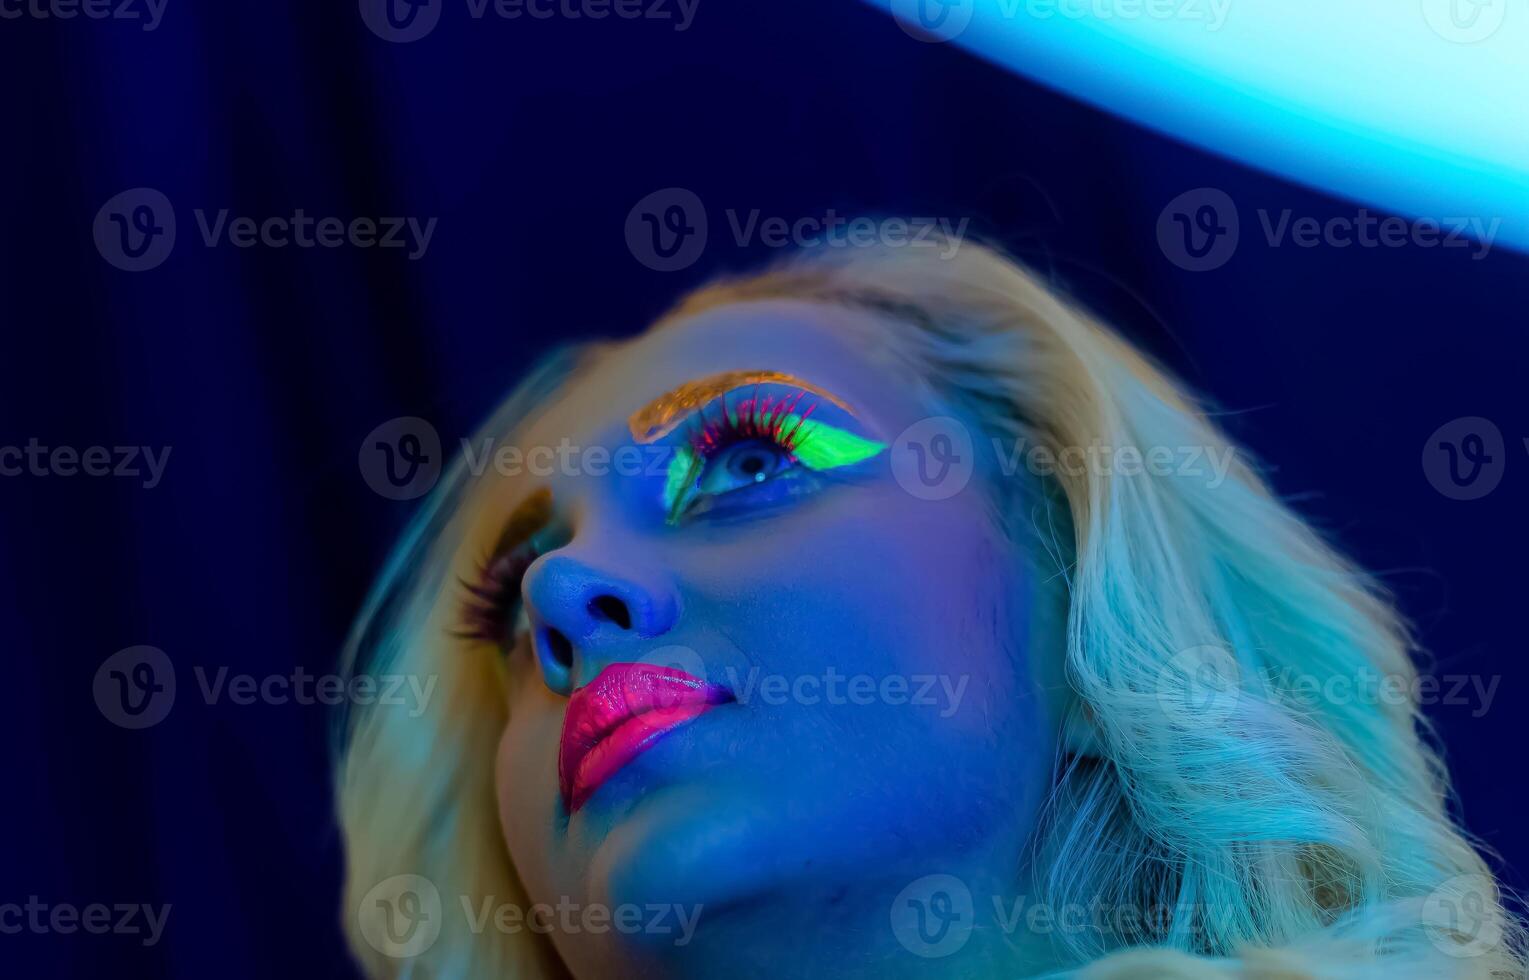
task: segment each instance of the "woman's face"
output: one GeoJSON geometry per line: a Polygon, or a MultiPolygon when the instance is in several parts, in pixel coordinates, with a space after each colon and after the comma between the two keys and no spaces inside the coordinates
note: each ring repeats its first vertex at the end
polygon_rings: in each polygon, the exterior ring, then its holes
{"type": "Polygon", "coordinates": [[[887,918],[900,891],[926,874],[954,873],[977,894],[1012,883],[1054,760],[1054,726],[1033,659],[1056,656],[1038,648],[1034,572],[989,518],[987,471],[944,500],[905,490],[891,461],[908,426],[941,412],[921,399],[878,342],[889,326],[870,314],[804,302],[770,301],[719,307],[651,332],[601,358],[514,435],[524,471],[491,475],[465,554],[478,558],[501,542],[523,606],[489,622],[508,630],[509,718],[495,763],[501,822],[511,859],[531,901],[564,910],[549,924],[558,953],[578,977],[731,972],[752,961],[783,976],[779,947],[789,943],[820,976],[874,949],[912,963],[887,918]],[[777,952],[750,959],[750,944],[777,952]]]}

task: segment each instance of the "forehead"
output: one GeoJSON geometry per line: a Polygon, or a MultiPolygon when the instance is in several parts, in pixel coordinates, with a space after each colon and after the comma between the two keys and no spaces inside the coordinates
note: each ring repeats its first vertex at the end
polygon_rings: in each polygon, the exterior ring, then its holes
{"type": "Polygon", "coordinates": [[[664,325],[609,351],[585,372],[570,380],[520,437],[534,443],[562,439],[616,445],[632,441],[628,420],[654,400],[688,382],[726,372],[780,372],[821,387],[842,399],[874,431],[909,415],[912,397],[887,349],[889,324],[870,312],[789,299],[723,305],[664,325]]]}

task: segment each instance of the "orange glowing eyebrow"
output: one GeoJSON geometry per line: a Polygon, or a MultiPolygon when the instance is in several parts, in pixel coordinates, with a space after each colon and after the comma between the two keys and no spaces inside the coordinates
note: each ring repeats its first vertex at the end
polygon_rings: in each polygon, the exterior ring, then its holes
{"type": "Polygon", "coordinates": [[[686,383],[659,397],[632,415],[629,420],[629,429],[639,444],[650,443],[670,433],[687,417],[716,398],[741,387],[759,384],[784,384],[808,391],[853,414],[845,402],[822,388],[785,373],[770,371],[734,371],[721,373],[686,383]]]}

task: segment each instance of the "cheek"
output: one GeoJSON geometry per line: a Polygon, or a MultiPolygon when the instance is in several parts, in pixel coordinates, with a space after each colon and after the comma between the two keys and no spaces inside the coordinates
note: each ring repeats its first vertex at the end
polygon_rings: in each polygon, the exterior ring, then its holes
{"type": "Polygon", "coordinates": [[[921,501],[893,489],[858,494],[853,506],[836,504],[747,537],[747,544],[696,580],[729,584],[710,611],[765,677],[783,676],[784,697],[757,704],[774,757],[788,757],[813,779],[801,784],[779,784],[782,792],[818,793],[901,812],[904,828],[961,817],[988,828],[1013,821],[1042,791],[1051,758],[1050,738],[1025,651],[1027,582],[1008,545],[990,525],[977,500],[921,501]],[[917,786],[943,787],[940,800],[925,799],[917,786]],[[839,676],[838,700],[831,700],[826,676],[839,676]]]}
{"type": "Polygon", "coordinates": [[[527,673],[510,686],[509,720],[499,742],[494,769],[500,824],[512,862],[529,895],[569,894],[569,883],[558,881],[550,860],[555,848],[553,815],[555,811],[557,787],[555,752],[561,716],[560,706],[541,685],[532,666],[517,665],[527,673]]]}
{"type": "Polygon", "coordinates": [[[728,628],[731,638],[759,664],[806,671],[823,664],[876,676],[934,676],[954,685],[964,678],[997,694],[1019,696],[1029,680],[1021,639],[1025,636],[1029,587],[1008,544],[990,525],[977,500],[962,497],[942,502],[919,501],[894,488],[870,488],[791,520],[756,528],[732,541],[708,543],[689,579],[709,602],[705,615],[728,628]]]}

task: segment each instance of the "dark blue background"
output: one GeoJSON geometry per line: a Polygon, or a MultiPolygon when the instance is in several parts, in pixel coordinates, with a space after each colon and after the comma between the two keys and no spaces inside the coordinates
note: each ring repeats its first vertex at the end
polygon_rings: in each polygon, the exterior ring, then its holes
{"type": "Polygon", "coordinates": [[[1352,217],[1357,206],[1259,174],[1110,118],[942,45],[913,42],[884,14],[848,1],[702,2],[690,31],[662,20],[473,20],[452,0],[433,34],[411,45],[385,43],[363,26],[354,3],[170,1],[163,22],[0,20],[4,152],[0,154],[0,444],[172,446],[163,484],[149,491],[129,479],[27,476],[3,478],[6,814],[0,901],[172,903],[166,938],[147,950],[127,936],[0,936],[0,972],[25,959],[54,976],[345,976],[351,969],[338,936],[340,853],[327,778],[328,711],[317,706],[204,704],[191,667],[264,675],[330,671],[349,621],[410,507],[370,492],[356,463],[363,436],[393,416],[424,416],[451,445],[491,409],[530,360],[554,341],[633,332],[689,284],[770,256],[731,241],[725,212],[794,218],[827,212],[968,217],[1153,350],[1227,410],[1226,425],[1274,467],[1276,486],[1393,586],[1445,671],[1502,675],[1494,704],[1436,708],[1469,826],[1506,855],[1510,881],[1524,883],[1529,843],[1519,830],[1529,673],[1522,636],[1529,414],[1523,394],[1529,259],[1500,249],[1475,262],[1465,250],[1268,247],[1255,232],[1254,209],[1352,217]],[[203,247],[192,209],[241,215],[438,217],[428,254],[412,263],[398,250],[203,247]],[[1229,264],[1204,274],[1179,271],[1157,247],[1156,217],[1171,197],[1202,185],[1229,191],[1243,213],[1244,240],[1229,264]],[[163,648],[176,665],[182,691],[169,718],[147,731],[121,730],[95,709],[91,678],[108,654],[136,643],[163,648]],[[139,185],[160,189],[176,207],[180,236],[163,266],[135,274],[110,267],[92,243],[92,219],[108,197],[139,185]],[[1420,463],[1426,438],[1441,424],[1468,414],[1493,419],[1509,442],[1502,486],[1477,502],[1453,501],[1432,488],[1420,463]],[[651,190],[691,188],[711,215],[712,239],[698,263],[678,273],[655,273],[634,260],[622,231],[629,210],[651,190]]]}

